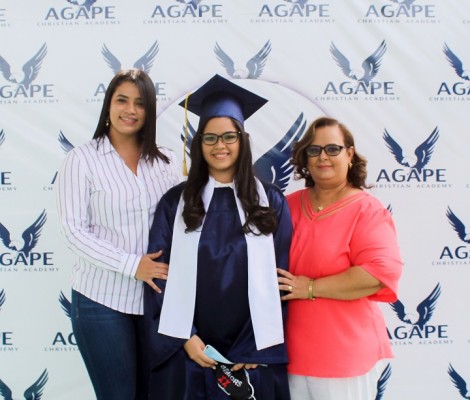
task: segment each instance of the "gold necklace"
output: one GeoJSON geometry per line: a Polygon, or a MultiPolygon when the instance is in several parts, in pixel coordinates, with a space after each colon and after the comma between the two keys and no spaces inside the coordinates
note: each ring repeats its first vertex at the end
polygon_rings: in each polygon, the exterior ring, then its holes
{"type": "MultiPolygon", "coordinates": [[[[347,184],[341,188],[332,198],[331,201],[329,201],[327,205],[335,203],[339,198],[340,194],[348,187],[348,184],[347,184]]],[[[318,212],[322,211],[325,207],[323,204],[321,204],[316,207],[316,212],[318,212]]],[[[316,193],[314,188],[312,188],[313,195],[316,197],[316,193]]],[[[317,199],[315,198],[316,199],[312,199],[312,207],[314,201],[317,202],[317,199]]]]}

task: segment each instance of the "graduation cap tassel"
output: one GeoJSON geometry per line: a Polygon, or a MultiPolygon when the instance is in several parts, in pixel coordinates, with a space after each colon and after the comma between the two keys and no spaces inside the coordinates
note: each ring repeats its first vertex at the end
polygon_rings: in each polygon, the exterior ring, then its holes
{"type": "Polygon", "coordinates": [[[184,107],[185,109],[185,117],[184,136],[183,157],[183,174],[184,176],[188,176],[187,162],[186,159],[186,150],[188,134],[188,118],[187,114],[188,110],[188,104],[189,96],[192,94],[188,94],[185,99],[184,107]]]}

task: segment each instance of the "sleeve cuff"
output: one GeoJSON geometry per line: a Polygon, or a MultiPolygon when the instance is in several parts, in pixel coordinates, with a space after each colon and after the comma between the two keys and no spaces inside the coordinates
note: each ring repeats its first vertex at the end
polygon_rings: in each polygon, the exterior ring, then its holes
{"type": "Polygon", "coordinates": [[[135,280],[135,275],[142,256],[141,256],[134,254],[128,254],[123,256],[123,258],[120,265],[120,271],[121,269],[123,275],[130,278],[134,278],[135,280]]]}

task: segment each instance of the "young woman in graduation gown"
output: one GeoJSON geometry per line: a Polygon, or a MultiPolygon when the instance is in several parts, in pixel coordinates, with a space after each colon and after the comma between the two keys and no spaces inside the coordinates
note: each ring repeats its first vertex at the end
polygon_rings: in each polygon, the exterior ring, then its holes
{"type": "Polygon", "coordinates": [[[144,310],[151,371],[149,386],[152,399],[204,399],[219,400],[231,398],[219,387],[216,375],[217,361],[204,353],[205,345],[210,345],[235,365],[229,366],[233,371],[245,369],[257,400],[286,400],[290,399],[286,371],[287,358],[283,332],[284,307],[281,303],[275,266],[287,270],[291,231],[290,214],[282,192],[274,185],[258,181],[252,171],[252,160],[249,137],[244,130],[244,121],[267,101],[217,75],[185,100],[187,109],[200,116],[198,129],[192,140],[190,153],[191,163],[187,181],[173,188],[160,201],[150,234],[149,251],[163,250],[163,255],[159,261],[169,264],[168,282],[155,280],[163,290],[162,295],[146,287],[144,298],[144,310]]]}

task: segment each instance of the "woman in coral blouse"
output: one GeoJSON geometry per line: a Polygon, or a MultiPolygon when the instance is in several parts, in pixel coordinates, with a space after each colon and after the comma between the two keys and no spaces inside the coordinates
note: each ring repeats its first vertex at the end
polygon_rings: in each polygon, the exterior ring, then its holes
{"type": "Polygon", "coordinates": [[[346,127],[334,119],[323,117],[313,122],[301,140],[294,145],[292,158],[297,178],[305,180],[305,188],[287,196],[294,229],[290,254],[290,272],[279,269],[279,287],[288,293],[281,299],[289,301],[287,327],[287,336],[289,384],[292,400],[339,400],[374,400],[377,393],[377,382],[386,365],[385,359],[393,357],[384,319],[377,302],[394,302],[397,298],[397,286],[403,267],[394,224],[390,212],[374,197],[366,192],[366,160],[356,152],[352,135],[346,127]]]}

